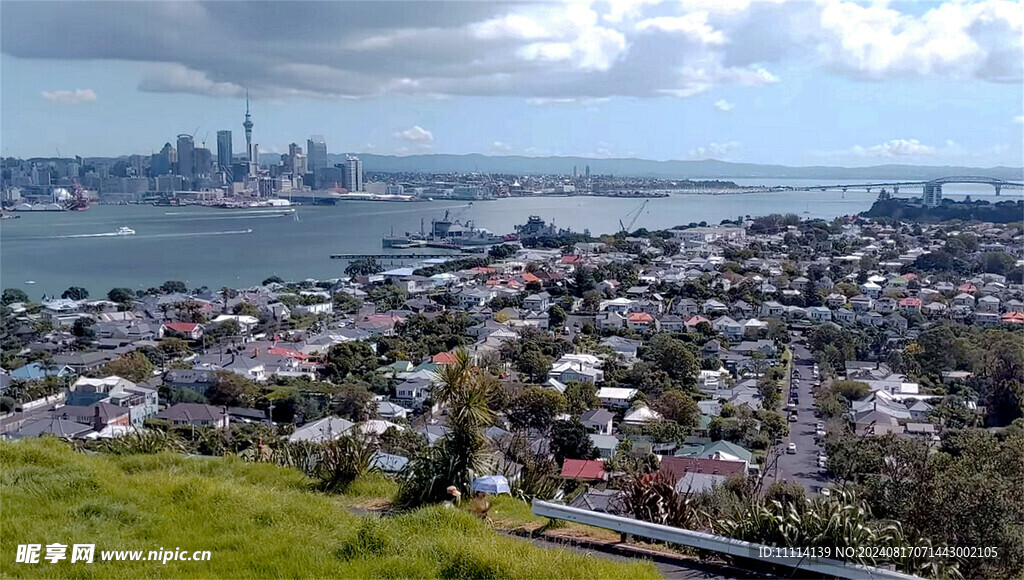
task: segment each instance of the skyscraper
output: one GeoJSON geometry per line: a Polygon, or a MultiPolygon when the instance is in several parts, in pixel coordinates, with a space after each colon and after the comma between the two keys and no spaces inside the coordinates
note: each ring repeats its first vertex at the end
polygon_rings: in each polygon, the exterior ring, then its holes
{"type": "Polygon", "coordinates": [[[193,165],[194,175],[208,177],[213,174],[213,156],[211,151],[204,147],[194,148],[193,155],[193,165]]]}
{"type": "Polygon", "coordinates": [[[588,179],[590,177],[591,173],[590,167],[588,163],[585,167],[585,175],[588,179]]]}
{"type": "Polygon", "coordinates": [[[233,147],[232,132],[229,130],[222,130],[217,132],[217,161],[218,169],[222,171],[230,171],[233,153],[233,147]]]}
{"type": "Polygon", "coordinates": [[[180,134],[177,138],[178,170],[176,173],[190,180],[194,175],[194,147],[193,136],[186,134],[180,134]]]}
{"type": "Polygon", "coordinates": [[[175,150],[170,143],[165,143],[161,151],[152,155],[150,165],[150,176],[157,177],[171,173],[173,167],[175,150]]]}
{"type": "Polygon", "coordinates": [[[344,187],[351,192],[363,191],[363,173],[362,162],[357,157],[351,156],[347,156],[344,166],[344,178],[345,182],[344,187]]]}
{"type": "Polygon", "coordinates": [[[254,151],[252,143],[252,131],[253,123],[250,116],[248,92],[246,92],[246,109],[245,118],[243,125],[245,131],[247,164],[248,169],[247,174],[250,177],[255,177],[256,173],[257,153],[254,151]]]}
{"type": "Polygon", "coordinates": [[[295,143],[291,143],[289,146],[289,151],[287,157],[287,169],[291,172],[293,176],[303,176],[306,172],[306,165],[307,161],[302,149],[295,143]]]}
{"type": "Polygon", "coordinates": [[[316,173],[316,170],[329,167],[327,145],[322,135],[312,135],[307,142],[307,161],[308,171],[316,173]]]}

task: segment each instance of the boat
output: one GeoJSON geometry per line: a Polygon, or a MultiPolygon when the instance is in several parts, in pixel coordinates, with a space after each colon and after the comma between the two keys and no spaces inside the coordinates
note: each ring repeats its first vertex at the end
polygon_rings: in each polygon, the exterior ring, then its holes
{"type": "Polygon", "coordinates": [[[387,248],[430,247],[453,249],[458,249],[477,246],[486,246],[501,243],[502,239],[487,230],[475,227],[473,220],[468,220],[464,223],[452,217],[448,210],[443,219],[432,219],[430,233],[425,232],[421,221],[421,232],[407,232],[403,235],[397,235],[393,232],[382,237],[382,247],[387,248]]]}
{"type": "Polygon", "coordinates": [[[121,227],[119,227],[115,233],[119,236],[133,235],[137,232],[134,230],[124,226],[121,227]]]}

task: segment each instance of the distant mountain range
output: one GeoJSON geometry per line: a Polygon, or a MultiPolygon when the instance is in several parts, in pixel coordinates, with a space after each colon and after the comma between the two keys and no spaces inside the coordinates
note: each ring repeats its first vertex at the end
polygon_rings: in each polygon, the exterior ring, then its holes
{"type": "MultiPolygon", "coordinates": [[[[397,172],[458,173],[478,172],[516,174],[571,174],[575,165],[581,175],[589,164],[592,174],[640,177],[675,178],[744,178],[842,180],[875,179],[924,180],[957,175],[977,175],[1015,181],[1024,181],[1024,168],[1000,167],[982,168],[947,166],[926,166],[893,164],[854,168],[825,166],[794,167],[745,163],[737,163],[713,160],[691,161],[678,160],[660,161],[629,158],[538,157],[435,154],[404,156],[364,154],[357,154],[363,162],[364,172],[397,172]]],[[[328,155],[332,164],[344,161],[345,155],[328,155]]],[[[280,158],[270,155],[264,161],[270,162],[280,158]]]]}

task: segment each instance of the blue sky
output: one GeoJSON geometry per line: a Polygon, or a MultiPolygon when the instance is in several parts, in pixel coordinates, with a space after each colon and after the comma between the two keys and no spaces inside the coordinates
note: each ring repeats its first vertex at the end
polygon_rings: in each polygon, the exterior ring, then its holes
{"type": "Polygon", "coordinates": [[[99,3],[3,2],[0,35],[0,132],[3,156],[110,155],[154,152],[179,133],[193,133],[213,148],[217,129],[231,129],[241,150],[245,88],[251,92],[255,137],[262,151],[284,151],[292,140],[303,145],[310,134],[324,134],[331,152],[416,153],[468,153],[723,160],[794,165],[959,164],[975,166],[1020,165],[1024,140],[1021,41],[1024,7],[1011,1],[885,3],[838,0],[717,0],[638,0],[529,4],[415,2],[353,3],[99,3]]]}

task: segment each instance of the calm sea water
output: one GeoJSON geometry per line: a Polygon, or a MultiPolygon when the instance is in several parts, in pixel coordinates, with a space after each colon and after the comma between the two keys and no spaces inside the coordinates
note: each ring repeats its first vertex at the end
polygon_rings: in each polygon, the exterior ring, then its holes
{"type": "MultiPolygon", "coordinates": [[[[184,280],[192,287],[250,286],[274,274],[288,280],[341,277],[347,262],[329,259],[331,253],[384,253],[379,238],[393,228],[396,233],[418,230],[422,219],[429,229],[430,219],[442,217],[446,208],[462,219],[473,219],[478,226],[502,235],[535,214],[562,227],[599,234],[618,231],[620,219],[640,206],[640,201],[632,199],[545,197],[467,203],[443,201],[415,203],[345,202],[335,206],[297,207],[299,220],[260,213],[195,207],[175,208],[147,206],[96,206],[85,212],[22,213],[19,219],[0,221],[0,286],[22,288],[35,300],[43,294],[58,294],[71,285],[84,286],[96,297],[114,287],[147,288],[169,280],[184,280]],[[131,236],[109,236],[123,225],[138,232],[131,236]]],[[[869,208],[877,193],[785,192],[779,193],[724,195],[679,195],[651,200],[633,228],[657,229],[704,221],[714,223],[744,215],[794,213],[807,217],[831,218],[860,212],[869,208]]],[[[969,185],[946,188],[947,197],[993,195],[991,188],[969,185]]],[[[737,180],[746,185],[761,184],[761,180],[737,180]]],[[[793,181],[770,184],[798,185],[811,183],[793,181]]]]}

